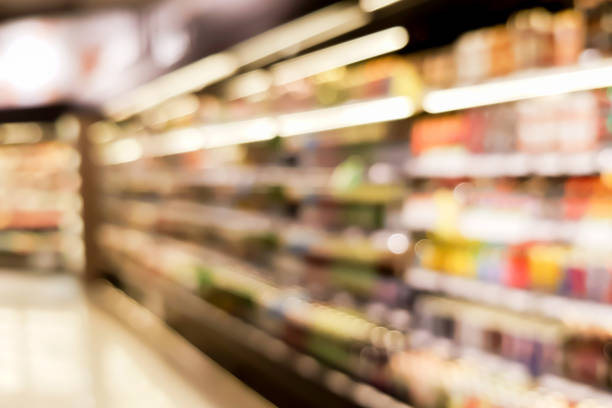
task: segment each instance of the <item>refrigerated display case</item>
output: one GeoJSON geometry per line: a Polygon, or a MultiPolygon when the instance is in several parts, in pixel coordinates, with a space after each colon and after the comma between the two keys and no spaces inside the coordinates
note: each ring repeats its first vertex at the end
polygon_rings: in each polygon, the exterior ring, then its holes
{"type": "MultiPolygon", "coordinates": [[[[167,90],[163,77],[142,96],[162,85],[165,102],[110,109],[112,117],[90,129],[101,173],[103,223],[97,231],[97,242],[115,282],[246,382],[278,405],[461,407],[490,406],[604,407],[612,404],[610,360],[610,197],[610,93],[612,69],[604,21],[611,12],[603,3],[594,2],[566,10],[518,9],[504,24],[468,32],[444,47],[412,53],[404,52],[410,32],[401,26],[382,28],[290,55],[268,65],[232,68],[214,78],[215,85],[181,96],[167,90]]],[[[222,56],[231,58],[239,47],[222,56]]]]}

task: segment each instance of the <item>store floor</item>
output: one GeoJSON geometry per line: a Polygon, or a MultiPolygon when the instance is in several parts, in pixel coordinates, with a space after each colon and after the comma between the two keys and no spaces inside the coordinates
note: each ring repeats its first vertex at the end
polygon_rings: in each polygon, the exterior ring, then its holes
{"type": "Polygon", "coordinates": [[[117,321],[88,302],[76,280],[67,275],[37,276],[5,272],[0,272],[0,407],[23,408],[90,408],[123,408],[208,407],[219,406],[209,400],[153,350],[147,346],[117,321]]]}

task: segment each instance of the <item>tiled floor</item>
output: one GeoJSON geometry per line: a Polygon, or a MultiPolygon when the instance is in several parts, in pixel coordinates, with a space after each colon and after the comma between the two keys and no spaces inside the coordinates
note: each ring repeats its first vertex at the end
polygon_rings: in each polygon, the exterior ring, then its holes
{"type": "Polygon", "coordinates": [[[214,406],[160,357],[105,313],[89,305],[76,281],[67,276],[40,277],[7,273],[0,273],[0,407],[23,408],[123,408],[207,407],[214,406]]]}

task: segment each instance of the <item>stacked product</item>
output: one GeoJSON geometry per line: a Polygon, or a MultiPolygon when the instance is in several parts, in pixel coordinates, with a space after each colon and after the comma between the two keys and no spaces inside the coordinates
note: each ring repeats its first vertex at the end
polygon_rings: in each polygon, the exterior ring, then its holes
{"type": "MultiPolygon", "coordinates": [[[[469,32],[461,36],[451,47],[426,53],[418,58],[423,77],[428,85],[436,87],[446,87],[458,84],[472,83],[521,71],[539,67],[560,66],[576,63],[584,50],[587,40],[590,45],[596,36],[595,31],[587,33],[584,15],[577,10],[567,10],[556,13],[551,13],[544,9],[539,8],[519,12],[512,16],[505,26],[497,26],[469,32]]],[[[597,34],[604,30],[600,27],[597,34]]]]}

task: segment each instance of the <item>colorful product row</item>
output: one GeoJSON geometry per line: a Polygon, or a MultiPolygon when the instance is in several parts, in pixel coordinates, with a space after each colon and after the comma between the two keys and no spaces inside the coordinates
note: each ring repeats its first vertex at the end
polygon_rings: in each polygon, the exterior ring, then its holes
{"type": "Polygon", "coordinates": [[[527,100],[511,104],[505,104],[440,116],[426,117],[415,121],[411,133],[411,150],[413,156],[439,153],[443,151],[461,151],[474,154],[485,153],[510,153],[514,152],[537,153],[566,152],[570,153],[592,151],[598,148],[601,144],[610,140],[610,97],[605,91],[592,91],[545,98],[527,100]]]}
{"type": "Polygon", "coordinates": [[[418,260],[421,266],[450,275],[493,283],[508,287],[524,289],[605,303],[612,303],[612,259],[608,252],[598,252],[583,248],[577,248],[566,245],[547,243],[530,243],[518,245],[491,245],[462,241],[445,241],[435,238],[417,242],[416,249],[418,260]]]}
{"type": "Polygon", "coordinates": [[[29,144],[10,146],[12,145],[3,146],[0,150],[0,168],[4,171],[29,172],[41,171],[50,172],[55,172],[65,170],[77,170],[80,162],[80,158],[78,153],[75,148],[67,144],[60,142],[45,142],[47,143],[29,144]]]}
{"type": "MultiPolygon", "coordinates": [[[[602,408],[611,406],[610,397],[605,393],[583,387],[577,393],[564,386],[534,383],[517,374],[516,367],[489,358],[473,355],[450,357],[430,346],[419,350],[412,350],[394,354],[390,364],[395,384],[403,388],[414,406],[420,408],[463,408],[486,407],[509,408],[537,407],[558,408],[602,408]]],[[[553,381],[553,383],[564,383],[564,381],[553,381]]]]}
{"type": "MultiPolygon", "coordinates": [[[[516,71],[556,65],[575,64],[584,50],[587,39],[586,23],[583,14],[576,10],[567,10],[553,14],[543,8],[519,11],[509,19],[506,25],[501,25],[468,32],[464,34],[449,48],[427,52],[417,60],[420,70],[427,85],[438,87],[446,87],[458,84],[477,82],[494,77],[506,75],[516,71]]],[[[589,32],[590,37],[596,34],[589,32]]]]}
{"type": "MultiPolygon", "coordinates": [[[[535,177],[524,180],[488,179],[465,182],[449,181],[431,181],[422,185],[406,198],[402,212],[403,222],[409,228],[434,231],[451,238],[466,238],[486,240],[486,235],[496,235],[491,238],[500,238],[513,232],[517,234],[516,241],[520,238],[530,240],[538,239],[538,225],[545,227],[545,222],[560,223],[565,222],[579,226],[595,223],[603,225],[612,218],[612,188],[607,179],[598,177],[573,177],[564,181],[543,179],[535,177]]],[[[553,239],[565,239],[560,231],[553,239]]]]}
{"type": "Polygon", "coordinates": [[[527,369],[532,376],[555,375],[600,388],[612,389],[612,334],[604,330],[584,329],[565,326],[559,322],[520,315],[467,302],[437,297],[420,297],[415,307],[416,325],[436,337],[450,340],[454,345],[464,349],[474,349],[500,356],[507,360],[516,362],[527,369]]]}
{"type": "MultiPolygon", "coordinates": [[[[101,242],[113,255],[118,267],[122,268],[124,257],[183,285],[199,294],[203,299],[221,309],[267,331],[292,346],[395,395],[407,398],[418,407],[459,406],[457,402],[469,392],[477,392],[473,385],[490,377],[486,375],[487,365],[477,364],[443,382],[446,386],[458,380],[450,389],[441,389],[427,383],[435,378],[440,382],[440,373],[450,373],[449,368],[458,366],[447,357],[438,359],[449,369],[440,372],[441,366],[429,369],[427,359],[420,359],[421,375],[415,376],[410,358],[425,354],[417,349],[410,349],[406,333],[410,325],[410,315],[396,310],[377,324],[348,309],[329,306],[311,301],[298,292],[283,290],[270,285],[245,269],[239,271],[240,265],[235,261],[224,261],[212,253],[190,254],[187,249],[137,233],[112,228],[106,230],[101,242]],[[459,398],[454,405],[434,405],[451,403],[447,398],[459,398]]],[[[482,349],[484,353],[496,353],[518,365],[514,372],[508,371],[492,383],[507,385],[506,401],[498,400],[494,406],[514,408],[518,390],[535,397],[531,373],[538,375],[550,372],[557,372],[591,385],[608,386],[608,376],[601,377],[601,364],[610,365],[604,352],[592,359],[596,344],[608,344],[605,337],[583,332],[565,335],[559,325],[533,318],[524,319],[517,316],[446,299],[427,297],[420,299],[416,306],[417,325],[452,340],[463,348],[482,349]],[[524,373],[517,367],[525,367],[524,373]]],[[[501,396],[485,392],[472,398],[496,398],[501,396]]],[[[569,397],[566,404],[558,407],[571,407],[569,397]]]]}
{"type": "Polygon", "coordinates": [[[415,305],[417,326],[437,337],[448,339],[460,347],[481,350],[521,364],[534,376],[545,374],[561,374],[562,356],[563,326],[559,323],[533,317],[519,315],[462,301],[438,297],[420,297],[415,305]]]}

